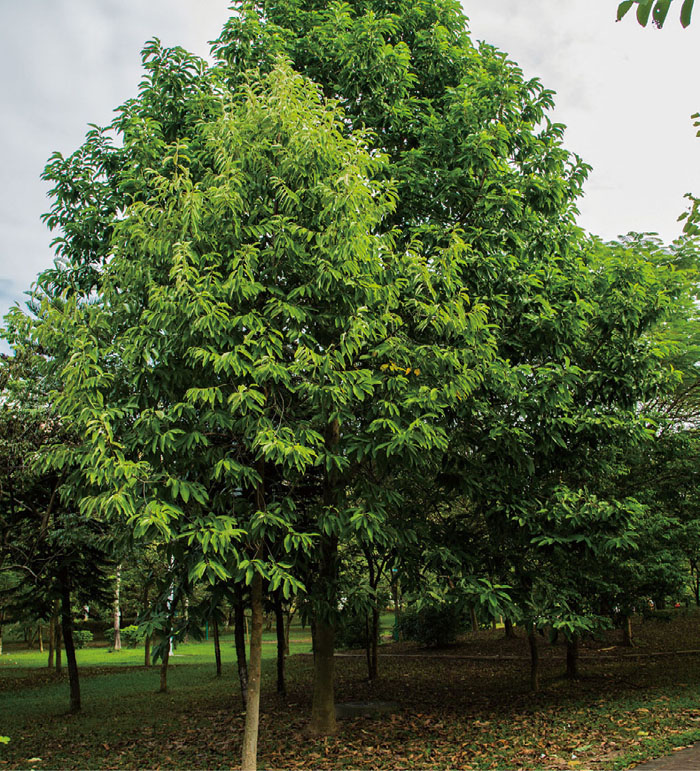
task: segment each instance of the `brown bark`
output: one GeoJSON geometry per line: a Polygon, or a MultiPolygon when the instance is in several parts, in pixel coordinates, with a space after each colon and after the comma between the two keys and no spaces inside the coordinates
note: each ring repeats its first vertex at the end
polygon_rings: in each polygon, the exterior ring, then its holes
{"type": "Polygon", "coordinates": [[[61,608],[61,626],[65,648],[69,680],[70,700],[69,713],[78,713],[81,709],[81,703],[79,677],[73,637],[73,622],[71,610],[70,585],[67,569],[63,568],[61,579],[61,591],[62,595],[61,608]]]}
{"type": "Polygon", "coordinates": [[[285,631],[285,622],[282,601],[282,596],[281,589],[279,587],[274,595],[274,605],[276,626],[277,646],[277,693],[283,696],[286,695],[285,666],[285,659],[287,651],[287,639],[285,631]]]}
{"type": "MultiPolygon", "coordinates": [[[[337,535],[322,535],[320,541],[320,574],[318,579],[320,588],[315,611],[314,647],[314,686],[312,704],[312,711],[309,733],[314,736],[333,735],[336,730],[334,695],[334,645],[335,631],[330,620],[330,615],[336,608],[335,588],[337,567],[337,535]]],[[[330,512],[337,508],[340,494],[337,472],[332,469],[325,472],[323,502],[325,508],[330,512]]],[[[335,452],[340,439],[340,424],[337,418],[329,423],[326,430],[325,447],[329,453],[335,452]]]]}
{"type": "Polygon", "coordinates": [[[292,620],[295,614],[293,603],[287,611],[286,615],[285,624],[285,654],[289,656],[290,650],[290,631],[292,620]]]}
{"type": "Polygon", "coordinates": [[[252,611],[250,645],[246,717],[243,740],[241,771],[255,771],[257,764],[257,753],[261,680],[262,637],[263,623],[262,576],[256,572],[253,578],[251,586],[251,607],[252,611]]]}
{"type": "MultiPolygon", "coordinates": [[[[336,730],[334,694],[334,645],[335,631],[326,614],[321,611],[315,620],[314,635],[315,652],[314,659],[314,685],[311,721],[308,733],[314,736],[333,735],[336,730]]],[[[335,578],[337,546],[337,538],[330,536],[321,536],[321,570],[320,581],[325,586],[332,585],[335,578]]]]}
{"type": "Polygon", "coordinates": [[[62,643],[62,631],[57,612],[54,628],[55,632],[55,669],[58,674],[62,671],[62,653],[61,649],[62,643]]]}
{"type": "Polygon", "coordinates": [[[54,669],[55,655],[55,617],[52,615],[49,621],[48,640],[48,656],[47,669],[54,669]]]}
{"type": "Polygon", "coordinates": [[[312,736],[332,735],[336,730],[334,695],[334,629],[327,621],[318,619],[316,623],[315,634],[316,653],[314,663],[314,685],[311,722],[309,731],[312,736]]]}
{"type": "Polygon", "coordinates": [[[579,639],[578,635],[573,635],[571,639],[567,639],[566,644],[566,677],[569,679],[576,679],[579,675],[578,667],[579,655],[579,639]]]}
{"type": "Polygon", "coordinates": [[[473,605],[470,608],[470,617],[472,632],[477,633],[479,630],[479,624],[476,609],[473,605]]]}
{"type": "Polygon", "coordinates": [[[39,644],[40,653],[44,652],[42,623],[38,623],[38,627],[37,632],[39,644]]]}
{"type": "Polygon", "coordinates": [[[160,682],[159,693],[167,693],[167,677],[170,652],[170,630],[168,629],[168,635],[165,641],[166,643],[160,667],[160,682]]]}
{"type": "Polygon", "coordinates": [[[531,665],[530,670],[530,684],[532,692],[537,692],[539,689],[539,653],[537,644],[536,633],[534,624],[531,624],[528,629],[528,639],[531,665]]]}
{"type": "Polygon", "coordinates": [[[221,678],[222,672],[222,667],[221,652],[219,630],[218,621],[216,616],[213,616],[212,623],[216,669],[216,676],[221,678]]]}
{"type": "Polygon", "coordinates": [[[512,622],[509,618],[504,618],[504,626],[505,636],[507,639],[511,639],[515,638],[514,626],[512,622]]]}
{"type": "Polygon", "coordinates": [[[626,615],[623,620],[622,633],[623,645],[629,647],[633,647],[634,645],[633,635],[632,628],[632,622],[631,615],[626,615]]]}
{"type": "Polygon", "coordinates": [[[248,677],[248,672],[246,654],[244,621],[243,587],[238,583],[235,591],[236,595],[235,610],[235,625],[234,632],[237,662],[237,666],[242,699],[244,710],[247,705],[248,677]]]}
{"type": "Polygon", "coordinates": [[[392,591],[394,606],[395,627],[396,633],[396,640],[401,643],[402,637],[400,625],[401,614],[400,595],[400,585],[397,577],[392,584],[392,591]]]}

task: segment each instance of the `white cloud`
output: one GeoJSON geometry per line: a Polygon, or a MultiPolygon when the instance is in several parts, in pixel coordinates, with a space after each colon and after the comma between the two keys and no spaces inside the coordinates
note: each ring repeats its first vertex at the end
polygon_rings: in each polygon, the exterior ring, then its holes
{"type": "Polygon", "coordinates": [[[594,167],[581,206],[581,223],[588,229],[609,238],[630,230],[654,230],[670,241],[681,231],[676,219],[685,206],[683,195],[692,190],[700,191],[700,146],[689,116],[700,108],[700,93],[694,85],[694,75],[700,68],[699,26],[695,25],[684,31],[671,13],[663,30],[640,27],[632,17],[617,23],[613,21],[617,3],[613,0],[568,0],[564,3],[547,0],[463,0],[474,37],[484,38],[506,51],[524,70],[527,76],[539,76],[546,87],[557,91],[555,119],[567,125],[566,145],[594,167]]]}

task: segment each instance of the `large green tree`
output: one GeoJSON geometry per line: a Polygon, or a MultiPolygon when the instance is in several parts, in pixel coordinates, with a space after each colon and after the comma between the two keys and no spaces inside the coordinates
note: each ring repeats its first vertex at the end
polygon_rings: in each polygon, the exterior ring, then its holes
{"type": "MultiPolygon", "coordinates": [[[[323,733],[334,730],[332,676],[334,592],[337,542],[351,530],[367,530],[367,518],[380,522],[385,505],[379,485],[361,505],[349,498],[349,486],[364,462],[418,464],[425,454],[448,445],[443,411],[472,391],[491,349],[482,306],[470,302],[459,279],[466,249],[458,237],[426,252],[419,242],[397,251],[392,233],[379,226],[395,206],[395,193],[363,134],[344,135],[344,115],[336,105],[323,102],[315,85],[278,63],[263,80],[252,74],[230,94],[222,87],[219,72],[208,73],[207,116],[185,134],[166,137],[149,101],[162,92],[163,68],[145,80],[140,100],[127,105],[114,125],[123,138],[118,178],[101,187],[124,195],[109,226],[105,265],[87,254],[98,292],[90,304],[68,286],[66,304],[58,310],[47,305],[38,336],[49,341],[59,328],[72,339],[58,406],[86,438],[82,446],[55,453],[55,464],[79,463],[96,491],[82,503],[87,513],[126,518],[144,538],[185,541],[202,552],[190,576],[214,581],[230,579],[229,557],[251,586],[253,617],[244,767],[255,765],[263,579],[287,593],[300,587],[285,559],[316,539],[316,669],[312,729],[323,733]]],[[[51,172],[57,176],[55,220],[72,239],[91,236],[80,213],[73,213],[62,189],[64,161],[57,159],[51,172]]],[[[72,263],[46,278],[54,287],[79,272],[86,255],[80,251],[72,263]]],[[[188,79],[189,59],[168,59],[168,83],[188,79]]],[[[146,54],[166,61],[168,54],[155,47],[146,54]]]]}

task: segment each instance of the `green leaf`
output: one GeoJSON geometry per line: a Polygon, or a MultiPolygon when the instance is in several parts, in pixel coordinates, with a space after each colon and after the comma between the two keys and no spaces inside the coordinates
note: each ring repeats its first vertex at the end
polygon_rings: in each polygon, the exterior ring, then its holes
{"type": "Polygon", "coordinates": [[[620,3],[617,10],[617,21],[619,21],[624,17],[634,4],[634,0],[626,0],[620,3]]]}
{"type": "Polygon", "coordinates": [[[684,28],[686,28],[690,25],[694,2],[694,0],[684,0],[681,10],[681,23],[684,28]]]}
{"type": "Polygon", "coordinates": [[[637,22],[644,27],[648,26],[647,25],[652,8],[652,0],[644,0],[640,1],[637,9],[637,22]]]}
{"type": "Polygon", "coordinates": [[[671,2],[671,0],[657,0],[654,6],[653,13],[653,22],[658,28],[662,28],[669,10],[671,2]]]}

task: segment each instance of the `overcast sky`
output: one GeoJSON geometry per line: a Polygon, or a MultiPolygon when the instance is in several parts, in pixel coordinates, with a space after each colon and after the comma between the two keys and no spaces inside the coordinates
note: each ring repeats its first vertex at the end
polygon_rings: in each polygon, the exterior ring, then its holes
{"type": "MultiPolygon", "coordinates": [[[[497,45],[522,67],[527,77],[539,77],[547,87],[557,91],[555,119],[567,125],[566,145],[594,167],[581,206],[581,225],[607,239],[630,230],[656,231],[669,241],[678,235],[677,215],[685,208],[683,194],[692,191],[700,193],[700,144],[689,116],[700,109],[697,75],[700,70],[700,19],[683,31],[672,8],[664,30],[641,29],[631,17],[615,24],[615,0],[462,0],[475,38],[497,45]]],[[[135,93],[140,77],[140,48],[154,35],[205,56],[228,14],[226,0],[0,0],[0,70],[3,79],[0,133],[2,180],[0,187],[0,317],[21,298],[39,271],[51,265],[50,235],[39,218],[48,208],[47,187],[39,178],[47,158],[55,149],[68,154],[80,144],[89,123],[108,124],[114,108],[135,93]]]]}

